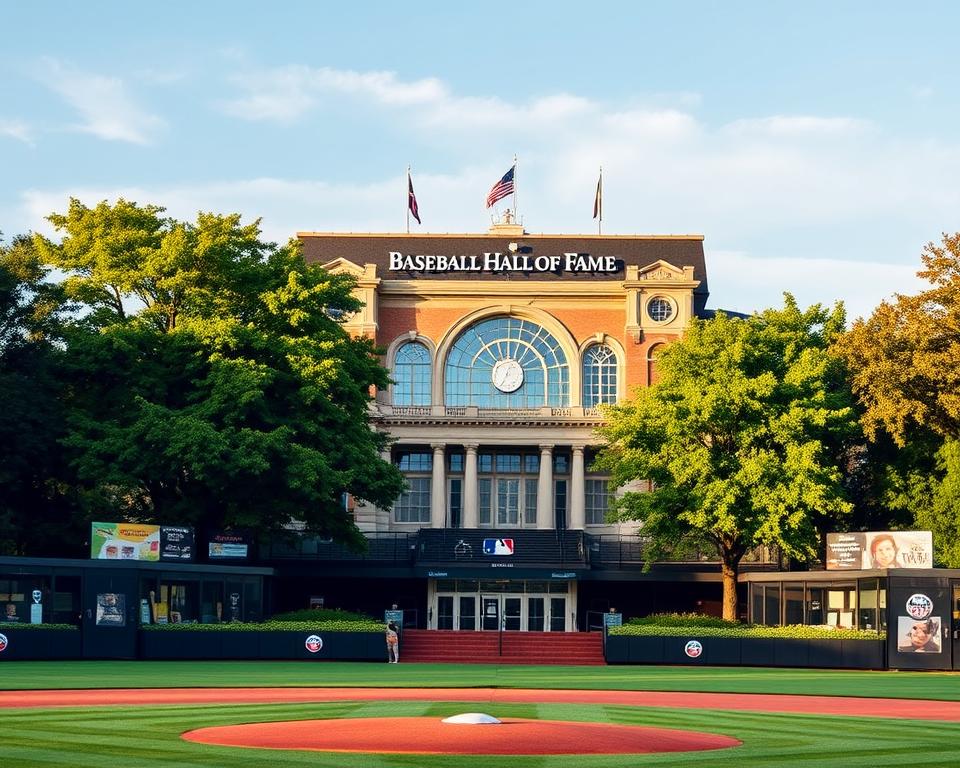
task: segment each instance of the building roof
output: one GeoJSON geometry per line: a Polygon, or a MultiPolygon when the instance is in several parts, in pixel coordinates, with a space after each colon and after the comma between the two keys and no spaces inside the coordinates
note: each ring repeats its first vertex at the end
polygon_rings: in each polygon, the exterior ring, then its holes
{"type": "Polygon", "coordinates": [[[695,292],[698,311],[705,306],[708,290],[702,235],[631,235],[481,234],[331,233],[298,232],[306,261],[310,263],[326,263],[342,258],[359,265],[376,264],[380,278],[409,279],[413,277],[442,280],[449,279],[504,280],[623,280],[625,265],[647,266],[661,259],[677,267],[693,266],[695,280],[701,281],[695,292]],[[491,273],[487,272],[438,272],[426,274],[390,271],[390,253],[460,256],[510,252],[510,243],[519,245],[532,255],[556,255],[574,252],[597,257],[614,257],[622,268],[618,273],[530,272],[491,273]]]}

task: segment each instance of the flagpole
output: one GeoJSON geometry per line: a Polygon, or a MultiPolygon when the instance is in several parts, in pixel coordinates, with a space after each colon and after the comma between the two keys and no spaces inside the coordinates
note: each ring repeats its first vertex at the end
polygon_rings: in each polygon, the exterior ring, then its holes
{"type": "Polygon", "coordinates": [[[598,184],[598,214],[599,212],[598,221],[598,235],[602,234],[603,209],[602,180],[602,164],[600,168],[598,184]]]}
{"type": "Polygon", "coordinates": [[[408,184],[406,192],[406,197],[407,201],[406,206],[406,233],[410,234],[410,186],[411,182],[410,175],[411,167],[408,163],[407,172],[407,176],[408,184]]]}
{"type": "Polygon", "coordinates": [[[513,167],[514,167],[513,201],[514,209],[514,217],[515,221],[519,222],[519,216],[517,206],[517,175],[516,171],[517,161],[517,157],[515,154],[513,167]]]}

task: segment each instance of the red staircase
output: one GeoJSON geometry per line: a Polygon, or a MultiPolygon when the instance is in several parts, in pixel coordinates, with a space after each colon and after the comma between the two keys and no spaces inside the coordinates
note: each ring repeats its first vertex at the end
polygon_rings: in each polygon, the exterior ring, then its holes
{"type": "Polygon", "coordinates": [[[403,629],[400,652],[400,662],[511,664],[590,665],[606,664],[603,653],[603,637],[601,632],[550,633],[546,632],[502,632],[502,649],[498,632],[403,629]]]}

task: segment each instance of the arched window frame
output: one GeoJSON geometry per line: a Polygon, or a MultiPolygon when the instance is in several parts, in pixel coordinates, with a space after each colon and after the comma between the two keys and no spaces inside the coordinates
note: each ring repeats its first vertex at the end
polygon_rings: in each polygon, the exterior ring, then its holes
{"type": "Polygon", "coordinates": [[[605,404],[614,404],[619,398],[619,363],[616,352],[610,344],[602,343],[592,343],[583,351],[581,366],[582,395],[581,401],[584,408],[590,408],[605,404]]]}
{"type": "Polygon", "coordinates": [[[552,327],[535,318],[507,313],[500,313],[474,317],[471,322],[460,324],[447,338],[442,346],[442,382],[445,405],[450,406],[475,405],[486,408],[536,408],[546,406],[566,406],[570,404],[575,375],[571,364],[570,349],[564,338],[559,338],[552,327]],[[489,379],[488,362],[515,356],[520,361],[526,373],[523,385],[515,392],[497,392],[489,379]],[[483,373],[474,379],[474,370],[482,369],[483,373]],[[470,365],[461,364],[469,357],[470,365]],[[466,379],[458,372],[466,372],[466,379]],[[536,382],[536,388],[528,388],[536,382]]]}
{"type": "Polygon", "coordinates": [[[435,383],[436,351],[434,343],[428,338],[412,331],[394,340],[387,349],[386,365],[391,374],[392,382],[388,389],[387,403],[400,407],[428,407],[434,404],[435,383]],[[413,388],[404,389],[406,383],[398,378],[398,366],[411,365],[402,361],[403,350],[410,345],[418,346],[426,350],[428,363],[422,364],[427,377],[420,382],[426,387],[420,386],[420,397],[414,398],[413,388]]]}

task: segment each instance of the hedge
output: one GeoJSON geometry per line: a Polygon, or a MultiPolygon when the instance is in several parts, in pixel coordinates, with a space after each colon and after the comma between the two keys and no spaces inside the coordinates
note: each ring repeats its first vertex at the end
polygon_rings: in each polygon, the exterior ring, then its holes
{"type": "Polygon", "coordinates": [[[773,626],[751,625],[721,626],[666,626],[651,624],[636,624],[632,622],[621,627],[609,627],[609,634],[613,636],[685,636],[735,638],[773,638],[796,639],[877,640],[885,639],[886,635],[882,632],[848,629],[833,629],[804,625],[773,626]]]}
{"type": "Polygon", "coordinates": [[[271,621],[256,623],[231,622],[216,624],[183,623],[169,624],[146,624],[141,626],[142,630],[168,632],[173,631],[235,632],[284,632],[288,631],[329,632],[384,632],[384,624],[372,620],[358,621],[271,621]]]}
{"type": "Polygon", "coordinates": [[[72,631],[79,631],[79,627],[73,624],[51,623],[44,623],[36,624],[32,623],[4,622],[0,622],[0,634],[6,630],[49,630],[72,631]]]}

